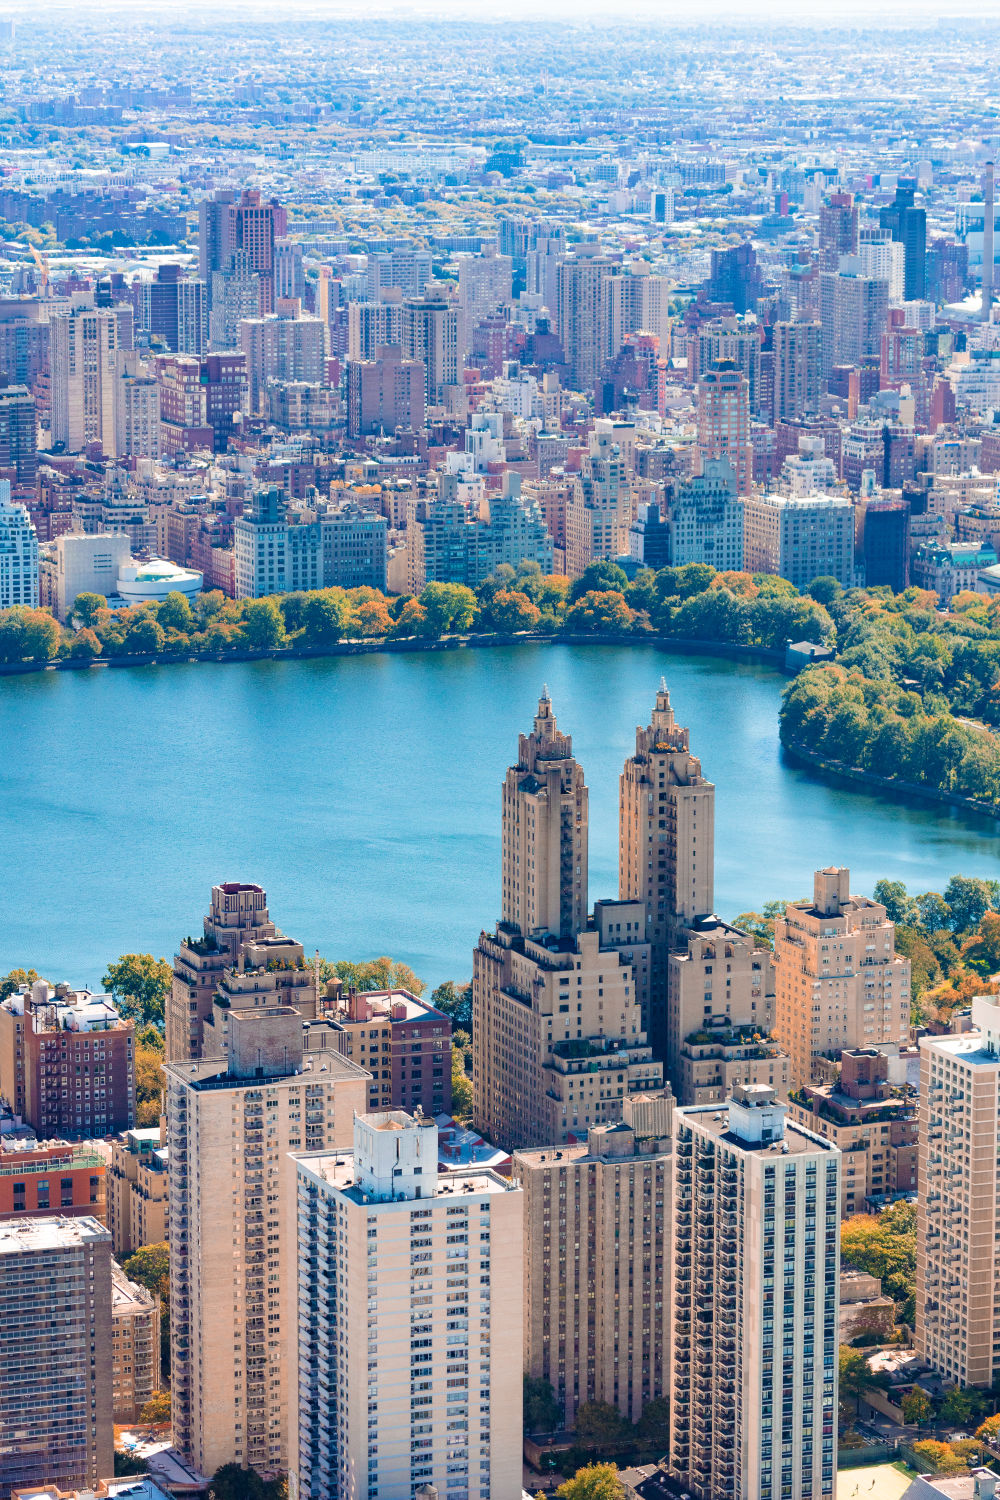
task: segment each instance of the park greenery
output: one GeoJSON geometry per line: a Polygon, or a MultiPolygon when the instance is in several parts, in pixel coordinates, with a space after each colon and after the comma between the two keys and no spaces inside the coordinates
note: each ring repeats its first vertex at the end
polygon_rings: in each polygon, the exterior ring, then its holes
{"type": "Polygon", "coordinates": [[[899,1202],[874,1215],[862,1214],[852,1216],[843,1223],[841,1231],[841,1253],[843,1262],[880,1279],[884,1293],[892,1298],[897,1305],[897,1315],[904,1321],[912,1324],[914,1315],[916,1268],[916,1209],[911,1203],[899,1202]]]}

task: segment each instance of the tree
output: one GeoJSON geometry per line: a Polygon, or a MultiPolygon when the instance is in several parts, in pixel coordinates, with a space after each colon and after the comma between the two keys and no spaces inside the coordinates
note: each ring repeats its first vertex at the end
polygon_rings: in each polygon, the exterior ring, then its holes
{"type": "Polygon", "coordinates": [[[987,1418],[976,1428],[975,1437],[995,1446],[1000,1436],[1000,1412],[987,1418]]]}
{"type": "Polygon", "coordinates": [[[839,1385],[841,1401],[845,1404],[852,1402],[856,1411],[860,1399],[867,1390],[878,1387],[885,1388],[887,1381],[885,1375],[871,1371],[868,1358],[863,1351],[841,1345],[839,1353],[839,1385]]]}
{"type": "Polygon", "coordinates": [[[425,634],[427,626],[427,616],[426,611],[416,598],[410,598],[405,601],[396,618],[395,624],[391,633],[396,638],[407,638],[425,634]]]}
{"type": "Polygon", "coordinates": [[[39,974],[34,969],[14,968],[0,980],[0,1002],[6,999],[22,986],[30,986],[40,978],[39,974]]]}
{"type": "Polygon", "coordinates": [[[623,594],[628,586],[628,577],[618,565],[608,560],[596,560],[588,565],[580,576],[571,583],[568,595],[568,602],[573,605],[586,594],[590,592],[615,592],[623,594]]]}
{"type": "Polygon", "coordinates": [[[669,1401],[665,1396],[648,1400],[644,1406],[636,1428],[642,1446],[649,1451],[655,1461],[664,1455],[669,1447],[669,1401]]]}
{"type": "Polygon", "coordinates": [[[987,976],[1000,971],[1000,913],[989,911],[983,916],[978,932],[967,940],[962,947],[962,959],[980,973],[987,976]]]}
{"type": "Polygon", "coordinates": [[[124,1016],[159,1025],[163,1024],[165,999],[172,986],[172,966],[163,958],[157,958],[147,953],[122,955],[116,962],[110,963],[101,983],[112,993],[124,1016]]]}
{"type": "Polygon", "coordinates": [[[875,883],[873,894],[875,901],[885,906],[888,917],[895,924],[907,923],[911,918],[913,904],[907,894],[906,886],[903,882],[881,879],[875,883]]]}
{"type": "Polygon", "coordinates": [[[107,610],[107,599],[98,593],[85,591],[77,595],[73,603],[72,610],[73,618],[84,628],[92,628],[96,624],[101,612],[107,610]]]}
{"type": "Polygon", "coordinates": [[[501,633],[515,633],[535,629],[541,618],[541,612],[526,594],[517,590],[498,590],[493,596],[489,609],[490,618],[495,629],[501,633]]]}
{"type": "Polygon", "coordinates": [[[123,643],[126,653],[139,655],[154,654],[162,650],[166,642],[166,632],[157,620],[146,614],[133,622],[129,628],[123,643]]]}
{"type": "Polygon", "coordinates": [[[210,1482],[209,1491],[210,1500],[268,1500],[268,1488],[262,1477],[252,1468],[244,1468],[236,1463],[228,1463],[217,1469],[210,1482]]]}
{"type": "Polygon", "coordinates": [[[564,623],[567,630],[597,633],[616,633],[629,630],[635,617],[625,602],[622,593],[610,590],[601,592],[591,591],[584,594],[567,610],[564,623]]]}
{"type": "Polygon", "coordinates": [[[985,1401],[981,1393],[970,1388],[956,1386],[950,1388],[945,1394],[939,1408],[939,1416],[942,1421],[954,1424],[959,1427],[968,1427],[983,1415],[985,1401]]]}
{"type": "Polygon", "coordinates": [[[936,892],[927,892],[915,898],[916,920],[925,931],[934,932],[951,927],[952,917],[950,908],[942,896],[936,892]]]}
{"type": "Polygon", "coordinates": [[[157,1124],[162,1110],[162,1093],[165,1087],[165,1077],[162,1065],[162,1051],[136,1044],[134,1064],[135,1094],[135,1121],[138,1128],[145,1128],[157,1124]]]}
{"type": "Polygon", "coordinates": [[[914,1205],[900,1202],[876,1215],[856,1215],[844,1222],[841,1232],[841,1249],[844,1259],[857,1268],[881,1279],[884,1291],[900,1305],[900,1316],[906,1321],[912,1321],[916,1270],[916,1210],[914,1205]]]}
{"type": "Polygon", "coordinates": [[[988,910],[996,910],[1000,900],[1000,882],[973,877],[952,876],[943,894],[944,900],[950,909],[952,930],[961,933],[970,932],[978,928],[988,910]]]}
{"type": "Polygon", "coordinates": [[[557,1430],[562,1423],[564,1415],[562,1407],[556,1398],[550,1382],[544,1378],[531,1376],[526,1373],[523,1378],[523,1424],[525,1433],[549,1433],[557,1430]]]}
{"type": "Polygon", "coordinates": [[[94,659],[102,653],[102,643],[92,628],[86,627],[79,630],[74,636],[70,645],[70,656],[75,659],[94,659]]]}
{"type": "Polygon", "coordinates": [[[901,1405],[904,1424],[920,1426],[927,1424],[932,1418],[934,1413],[934,1406],[927,1392],[922,1387],[914,1385],[904,1396],[901,1405]]]}
{"type": "Polygon", "coordinates": [[[166,630],[174,629],[186,634],[190,632],[194,625],[194,619],[188,599],[178,591],[170,591],[158,606],[156,613],[157,622],[166,630]]]}
{"type": "Polygon", "coordinates": [[[141,1248],[125,1261],[122,1268],[129,1279],[143,1286],[152,1293],[160,1296],[165,1303],[169,1295],[169,1250],[166,1242],[159,1242],[141,1248]]]}
{"type": "Polygon", "coordinates": [[[336,977],[342,980],[346,988],[352,987],[360,991],[375,990],[404,989],[419,997],[427,986],[417,977],[409,965],[384,955],[376,959],[358,962],[338,961],[333,967],[336,977]]]}
{"type": "Polygon", "coordinates": [[[452,1047],[452,1112],[455,1118],[462,1121],[468,1121],[472,1115],[474,1104],[472,1081],[465,1072],[463,1052],[459,1047],[452,1047]]]}
{"type": "Polygon", "coordinates": [[[31,609],[21,605],[0,612],[0,662],[47,661],[55,657],[59,647],[60,629],[51,614],[39,609],[31,609]]]}
{"type": "Polygon", "coordinates": [[[358,633],[364,637],[382,637],[388,635],[392,627],[392,618],[385,600],[381,598],[364,601],[358,605],[356,612],[358,633]]]}
{"type": "Polygon", "coordinates": [[[839,580],[831,576],[824,575],[813,579],[807,586],[804,592],[826,608],[844,596],[844,590],[839,580]]]}
{"type": "Polygon", "coordinates": [[[450,1017],[454,1029],[460,1027],[470,1031],[472,1024],[472,988],[471,981],[463,985],[450,981],[445,981],[432,992],[431,1003],[438,1009],[450,1017]]]}
{"type": "Polygon", "coordinates": [[[146,1425],[156,1425],[169,1422],[171,1415],[171,1403],[169,1391],[157,1391],[143,1406],[139,1415],[140,1422],[146,1425]]]}
{"type": "Polygon", "coordinates": [[[966,1474],[968,1466],[965,1460],[954,1453],[949,1444],[931,1439],[923,1439],[913,1444],[913,1452],[932,1466],[932,1472],[944,1475],[966,1474]]]}
{"type": "Polygon", "coordinates": [[[577,1443],[602,1455],[609,1456],[629,1445],[635,1439],[631,1425],[612,1404],[600,1401],[583,1402],[578,1408],[575,1426],[577,1443]]]}
{"type": "Polygon", "coordinates": [[[302,640],[306,646],[320,647],[334,644],[346,635],[350,619],[350,608],[343,591],[329,590],[305,595],[302,606],[302,640]]]}
{"type": "Polygon", "coordinates": [[[275,600],[267,598],[244,601],[242,609],[242,628],[246,643],[252,650],[265,650],[274,649],[284,645],[286,641],[285,625],[281,610],[275,600]]]}
{"type": "Polygon", "coordinates": [[[624,1490],[615,1464],[592,1463],[579,1469],[572,1478],[565,1481],[555,1492],[559,1500],[623,1500],[624,1490]]]}
{"type": "Polygon", "coordinates": [[[113,1468],[115,1477],[145,1474],[148,1468],[147,1461],[131,1451],[120,1449],[116,1447],[113,1453],[113,1468]]]}
{"type": "Polygon", "coordinates": [[[425,629],[427,634],[436,636],[467,631],[472,626],[479,608],[475,594],[464,585],[433,582],[426,585],[418,600],[425,613],[425,629]]]}

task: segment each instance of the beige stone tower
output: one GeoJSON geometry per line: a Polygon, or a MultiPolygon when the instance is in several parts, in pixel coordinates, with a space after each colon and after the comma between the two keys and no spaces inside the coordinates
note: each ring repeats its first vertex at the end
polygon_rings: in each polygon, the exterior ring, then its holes
{"type": "Polygon", "coordinates": [[[586,924],[588,884],[588,794],[582,769],[573,757],[571,738],[559,732],[547,688],[543,688],[531,735],[520,735],[518,763],[507,770],[502,793],[502,922],[528,938],[545,932],[565,937],[580,931],[586,924]]]}
{"type": "Polygon", "coordinates": [[[654,1061],[643,1030],[639,993],[646,988],[649,956],[643,908],[637,901],[599,902],[591,919],[587,914],[587,791],[568,736],[559,733],[548,695],[544,690],[531,735],[520,737],[518,763],[508,770],[503,786],[502,915],[494,933],[482,933],[473,959],[474,1050],[473,1076],[476,1125],[505,1148],[556,1143],[586,1135],[588,1128],[620,1119],[623,1099],[633,1092],[662,1087],[662,1067],[654,1061]]]}
{"type": "Polygon", "coordinates": [[[274,1475],[289,1468],[288,1402],[295,1343],[295,1167],[289,1152],[351,1147],[354,1116],[366,1108],[369,1073],[335,1052],[303,1052],[303,1019],[293,1007],[267,1006],[232,1013],[228,1022],[227,1059],[167,1063],[167,1108],[170,1149],[170,1314],[173,1441],[189,1463],[206,1476],[230,1461],[274,1475]]]}
{"type": "Polygon", "coordinates": [[[239,882],[226,882],[213,887],[209,912],[203,920],[203,933],[200,939],[186,938],[180,945],[174,963],[172,990],[167,999],[165,1013],[165,1055],[167,1062],[201,1057],[204,1022],[211,1016],[213,996],[224,971],[235,963],[243,942],[275,936],[278,930],[269,917],[266,893],[259,885],[239,882]]]}
{"type": "Polygon", "coordinates": [[[643,1022],[657,1057],[666,1061],[668,1048],[667,1019],[668,959],[682,932],[698,917],[711,913],[714,899],[714,785],[702,776],[700,760],[689,751],[689,730],[676,724],[665,682],[662,678],[650,724],[636,731],[636,754],[626,762],[620,778],[619,899],[642,902],[646,919],[645,939],[651,946],[649,997],[644,996],[643,1022]]]}
{"type": "Polygon", "coordinates": [[[790,1058],[790,1082],[794,1087],[812,1082],[818,1057],[836,1057],[842,1050],[885,1044],[903,1045],[909,1037],[910,991],[910,961],[895,954],[895,929],[883,906],[865,897],[850,894],[850,869],[832,867],[815,872],[813,902],[792,903],[775,923],[775,1035],[790,1058]]]}

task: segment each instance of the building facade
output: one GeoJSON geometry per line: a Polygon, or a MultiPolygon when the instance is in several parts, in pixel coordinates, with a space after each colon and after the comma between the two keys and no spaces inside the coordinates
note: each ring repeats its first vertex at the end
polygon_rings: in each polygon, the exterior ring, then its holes
{"type": "Polygon", "coordinates": [[[747,571],[777,575],[803,589],[817,577],[835,577],[846,590],[853,586],[855,569],[854,511],[849,498],[833,495],[789,496],[769,494],[748,497],[744,506],[744,558],[747,571]]]}
{"type": "Polygon", "coordinates": [[[350,1147],[354,1114],[365,1111],[368,1075],[337,1054],[304,1055],[302,1017],[288,1005],[261,1005],[229,1016],[226,1059],[167,1063],[167,1112],[170,1147],[171,1378],[173,1441],[200,1473],[210,1475],[230,1461],[268,1474],[287,1471],[289,1460],[289,1381],[293,1358],[295,1225],[292,1151],[350,1147]]]}
{"type": "Polygon", "coordinates": [[[0,478],[0,610],[18,605],[36,609],[39,602],[39,551],[37,535],[25,506],[11,502],[11,486],[8,480],[0,478]]]}
{"type": "Polygon", "coordinates": [[[0,1222],[0,1470],[0,1493],[53,1481],[63,1490],[92,1488],[113,1470],[112,1334],[111,1323],[111,1241],[107,1230],[93,1218],[0,1222]]]}
{"type": "Polygon", "coordinates": [[[972,1030],[956,1035],[920,1038],[919,1173],[920,1191],[917,1207],[916,1348],[921,1358],[950,1382],[963,1386],[989,1387],[1000,1372],[1000,1312],[995,1294],[1000,1273],[996,1232],[1000,1105],[1000,1009],[990,997],[972,1001],[972,1030]]]}
{"type": "Polygon", "coordinates": [[[669,1093],[625,1099],[621,1123],[589,1128],[586,1143],[514,1153],[512,1174],[524,1192],[524,1369],[532,1378],[548,1380],[565,1413],[565,1427],[572,1430],[579,1405],[597,1400],[615,1406],[628,1421],[637,1422],[648,1401],[669,1396],[670,1349],[669,1300],[671,1237],[673,1099],[669,1093]]]}
{"type": "Polygon", "coordinates": [[[776,1500],[783,1495],[819,1500],[834,1496],[837,1443],[840,1156],[836,1148],[785,1120],[785,1108],[769,1087],[738,1085],[727,1106],[679,1110],[675,1133],[672,1314],[673,1381],[669,1470],[698,1500],[776,1500]]]}
{"type": "Polygon", "coordinates": [[[111,1143],[111,1153],[107,1171],[107,1224],[112,1236],[113,1254],[122,1262],[143,1246],[166,1242],[168,1219],[168,1152],[163,1127],[157,1126],[123,1131],[111,1143]]]}
{"type": "Polygon", "coordinates": [[[301,1500],[376,1500],[382,1496],[409,1496],[429,1487],[444,1500],[516,1500],[521,1482],[522,1340],[522,1194],[517,1185],[480,1166],[439,1170],[437,1129],[432,1119],[396,1111],[361,1114],[354,1122],[353,1154],[311,1153],[298,1158],[298,1352],[293,1471],[301,1500]]]}
{"type": "Polygon", "coordinates": [[[160,1388],[160,1310],[158,1300],[144,1287],[130,1281],[114,1259],[111,1264],[112,1284],[112,1316],[111,1320],[113,1417],[116,1424],[132,1424],[138,1421],[143,1407],[160,1388]]]}
{"type": "Polygon", "coordinates": [[[774,959],[776,975],[775,1034],[790,1058],[790,1080],[795,1087],[811,1083],[816,1075],[818,1059],[834,1057],[844,1050],[883,1045],[904,1046],[910,1033],[910,960],[895,953],[895,929],[882,904],[849,892],[850,870],[833,867],[815,872],[813,901],[789,904],[775,923],[774,959]]]}

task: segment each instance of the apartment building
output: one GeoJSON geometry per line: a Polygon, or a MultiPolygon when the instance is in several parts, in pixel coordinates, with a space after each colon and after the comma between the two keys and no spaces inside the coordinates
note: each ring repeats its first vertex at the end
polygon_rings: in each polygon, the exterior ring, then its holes
{"type": "Polygon", "coordinates": [[[514,1153],[513,1176],[524,1192],[524,1369],[528,1375],[549,1381],[571,1430],[580,1404],[597,1400],[615,1406],[629,1421],[637,1421],[648,1401],[669,1395],[670,1330],[668,1297],[671,1243],[673,1097],[667,1093],[625,1099],[620,1123],[590,1127],[585,1142],[514,1153]]]}
{"type": "Polygon", "coordinates": [[[111,1152],[107,1170],[107,1224],[112,1236],[113,1253],[120,1262],[145,1245],[163,1243],[167,1237],[168,1211],[168,1148],[165,1142],[165,1129],[160,1126],[123,1131],[111,1143],[111,1152]]]}
{"type": "Polygon", "coordinates": [[[105,1157],[90,1143],[14,1139],[0,1136],[0,1219],[21,1218],[89,1217],[103,1224],[107,1218],[105,1157]]]}
{"type": "Polygon", "coordinates": [[[405,359],[422,361],[426,372],[425,389],[427,406],[447,405],[449,393],[459,385],[462,368],[460,330],[461,313],[459,307],[442,298],[427,297],[405,301],[402,308],[399,339],[405,359]]]}
{"type": "Polygon", "coordinates": [[[670,566],[683,566],[690,563],[705,563],[721,571],[742,570],[744,558],[744,503],[737,493],[736,473],[729,458],[707,458],[702,461],[701,473],[682,480],[672,487],[665,505],[670,566]]]}
{"type": "Polygon", "coordinates": [[[366,1108],[368,1075],[337,1053],[303,1054],[303,1017],[289,1006],[266,1004],[230,1014],[226,1059],[166,1063],[168,1135],[170,1142],[171,1375],[173,1440],[188,1462],[206,1476],[230,1461],[270,1474],[287,1471],[289,1463],[288,1391],[294,1344],[290,1290],[294,1285],[295,1232],[292,1151],[350,1147],[354,1116],[366,1108]]]}
{"type": "Polygon", "coordinates": [[[753,452],[750,437],[749,385],[746,377],[732,360],[723,360],[704,372],[698,382],[697,395],[697,453],[700,462],[725,459],[732,467],[736,476],[737,495],[745,497],[752,489],[753,467],[753,452]]]}
{"type": "Polygon", "coordinates": [[[780,1099],[787,1095],[790,1062],[774,1039],[775,978],[771,952],[756,945],[752,937],[712,914],[691,920],[667,959],[667,1064],[680,1102],[688,1107],[728,1100],[736,1084],[763,1084],[772,1087],[780,1099]]]}
{"type": "Polygon", "coordinates": [[[728,1104],[677,1111],[674,1162],[670,1472],[699,1500],[777,1500],[782,1495],[818,1500],[835,1494],[838,1354],[840,1154],[835,1147],[786,1121],[786,1108],[768,1086],[739,1084],[728,1104]]]}
{"type": "Polygon", "coordinates": [[[815,872],[813,901],[788,904],[784,917],[776,919],[774,957],[776,975],[775,1036],[790,1057],[790,1081],[795,1087],[811,1083],[817,1074],[817,1059],[835,1057],[844,1050],[883,1045],[904,1046],[909,1036],[910,996],[910,961],[895,954],[895,930],[882,905],[868,898],[849,893],[850,871],[832,867],[815,872]]]}
{"type": "Polygon", "coordinates": [[[202,937],[184,939],[175,958],[171,992],[165,1005],[165,1054],[167,1062],[202,1056],[205,1023],[211,1019],[215,992],[227,971],[235,968],[245,945],[276,938],[284,941],[284,935],[270,919],[265,891],[257,884],[240,882],[225,882],[212,887],[209,912],[202,920],[202,937]]]}
{"type": "Polygon", "coordinates": [[[39,552],[37,535],[25,505],[11,502],[11,487],[9,479],[0,479],[0,610],[16,606],[37,607],[39,602],[39,552]]]}
{"type": "Polygon", "coordinates": [[[922,1359],[957,1385],[989,1387],[1000,1373],[1000,1306],[995,1295],[998,1283],[997,1188],[1000,1145],[1000,1008],[991,997],[972,1001],[972,1029],[962,1034],[920,1038],[919,1189],[917,1216],[916,1349],[922,1359]]]}
{"type": "Polygon", "coordinates": [[[384,1111],[359,1115],[354,1122],[353,1151],[298,1156],[298,1324],[293,1476],[301,1500],[375,1500],[430,1492],[446,1500],[518,1500],[521,1488],[522,1343],[522,1193],[516,1184],[481,1166],[440,1170],[437,1126],[424,1116],[384,1111]]]}
{"type": "Polygon", "coordinates": [[[503,1148],[561,1143],[594,1125],[615,1122],[628,1095],[662,1088],[662,1066],[654,1060],[643,1029],[641,997],[649,991],[649,954],[643,905],[637,901],[600,901],[587,916],[588,795],[581,766],[573,759],[571,738],[559,732],[547,690],[543,690],[531,735],[519,737],[518,763],[507,770],[502,792],[501,918],[493,934],[482,933],[473,959],[473,1080],[476,1126],[503,1148]]]}
{"type": "Polygon", "coordinates": [[[108,1231],[93,1218],[36,1219],[0,1222],[0,1494],[9,1495],[14,1488],[55,1482],[62,1490],[91,1488],[113,1470],[111,1290],[111,1243],[108,1231]]]}
{"type": "Polygon", "coordinates": [[[790,1119],[837,1145],[842,1153],[842,1215],[878,1210],[893,1199],[916,1195],[918,1180],[918,1128],[916,1095],[905,1082],[891,1084],[890,1063],[901,1078],[906,1064],[873,1046],[842,1051],[837,1076],[833,1081],[803,1086],[789,1098],[790,1119]]]}
{"type": "Polygon", "coordinates": [[[51,407],[51,440],[69,453],[79,452],[91,443],[100,444],[107,456],[117,456],[115,395],[118,373],[118,352],[123,345],[118,317],[113,309],[93,307],[91,294],[74,293],[71,308],[50,318],[51,407]]]}
{"type": "Polygon", "coordinates": [[[110,996],[38,980],[30,987],[21,987],[0,1004],[0,1093],[40,1138],[72,1141],[105,1136],[131,1127],[134,1121],[134,1022],[122,1019],[110,996]]]}
{"type": "Polygon", "coordinates": [[[145,1288],[129,1280],[116,1262],[111,1260],[112,1294],[111,1340],[112,1350],[112,1400],[114,1423],[131,1424],[138,1420],[143,1407],[160,1387],[160,1309],[158,1300],[145,1288]]]}
{"type": "Polygon", "coordinates": [[[451,1021],[447,1015],[405,990],[359,991],[352,989],[337,999],[321,1001],[318,1024],[310,1027],[306,1046],[313,1049],[317,1031],[332,1030],[331,1042],[346,1056],[371,1073],[368,1098],[368,1110],[402,1110],[412,1114],[418,1107],[428,1116],[451,1112],[451,1021]]]}
{"type": "Polygon", "coordinates": [[[689,730],[676,722],[665,680],[661,680],[649,726],[636,728],[636,751],[625,764],[619,783],[619,899],[639,903],[643,912],[642,940],[650,945],[649,989],[642,998],[642,1024],[660,1061],[668,1057],[668,959],[681,931],[699,915],[711,912],[714,898],[714,785],[703,776],[700,761],[691,753],[689,730]]]}
{"type": "Polygon", "coordinates": [[[854,584],[854,510],[850,499],[840,495],[822,494],[788,496],[773,494],[747,497],[744,507],[744,558],[747,571],[778,575],[803,590],[817,577],[834,577],[847,589],[854,584]]]}

